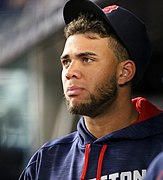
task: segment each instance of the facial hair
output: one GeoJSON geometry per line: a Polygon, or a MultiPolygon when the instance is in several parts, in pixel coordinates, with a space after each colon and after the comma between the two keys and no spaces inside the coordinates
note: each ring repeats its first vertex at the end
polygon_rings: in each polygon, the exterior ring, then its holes
{"type": "Polygon", "coordinates": [[[105,80],[98,85],[94,94],[90,94],[88,98],[89,98],[89,102],[85,103],[84,102],[76,105],[77,106],[70,106],[69,101],[67,101],[67,106],[70,113],[78,115],[88,116],[93,118],[100,115],[100,114],[104,113],[115,100],[117,95],[117,89],[116,76],[114,75],[109,79],[111,80],[105,80]]]}

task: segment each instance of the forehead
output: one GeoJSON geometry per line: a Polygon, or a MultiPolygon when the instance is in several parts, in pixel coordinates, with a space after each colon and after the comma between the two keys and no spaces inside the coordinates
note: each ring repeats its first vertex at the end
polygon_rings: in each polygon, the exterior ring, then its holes
{"type": "Polygon", "coordinates": [[[73,60],[83,57],[88,56],[96,59],[96,62],[106,62],[106,64],[112,62],[116,63],[117,62],[117,58],[115,55],[115,54],[111,48],[110,49],[108,43],[108,38],[101,38],[99,35],[93,36],[82,34],[76,34],[78,35],[73,35],[68,38],[65,44],[65,46],[63,52],[61,56],[61,60],[66,59],[75,59],[73,60]]]}
{"type": "Polygon", "coordinates": [[[66,41],[63,53],[67,53],[71,51],[97,51],[97,52],[102,50],[109,51],[110,49],[108,45],[108,38],[101,38],[99,35],[90,33],[88,34],[76,34],[68,37],[66,41]]]}

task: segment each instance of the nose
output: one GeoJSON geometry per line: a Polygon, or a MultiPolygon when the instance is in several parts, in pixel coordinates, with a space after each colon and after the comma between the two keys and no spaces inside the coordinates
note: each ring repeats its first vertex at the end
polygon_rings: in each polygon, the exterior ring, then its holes
{"type": "Polygon", "coordinates": [[[81,68],[80,63],[76,61],[72,61],[68,68],[65,70],[65,77],[68,79],[73,79],[74,78],[79,79],[81,76],[81,68]]]}

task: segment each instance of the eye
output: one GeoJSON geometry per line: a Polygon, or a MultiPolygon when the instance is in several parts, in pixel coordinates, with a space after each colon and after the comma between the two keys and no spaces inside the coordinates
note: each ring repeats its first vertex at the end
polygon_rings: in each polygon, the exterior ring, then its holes
{"type": "Polygon", "coordinates": [[[83,57],[82,61],[86,63],[90,63],[91,62],[95,60],[89,57],[83,57]]]}
{"type": "Polygon", "coordinates": [[[62,66],[66,68],[70,65],[71,61],[68,59],[62,59],[61,62],[62,66]]]}

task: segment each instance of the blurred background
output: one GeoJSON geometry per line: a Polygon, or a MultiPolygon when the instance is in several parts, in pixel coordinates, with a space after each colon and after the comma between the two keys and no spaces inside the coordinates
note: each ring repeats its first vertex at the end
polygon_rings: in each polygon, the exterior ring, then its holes
{"type": "MultiPolygon", "coordinates": [[[[60,57],[64,44],[65,40],[63,36],[63,31],[64,23],[62,15],[62,9],[66,0],[0,0],[0,179],[9,180],[16,180],[26,165],[29,159],[34,152],[47,141],[60,137],[76,129],[76,125],[78,117],[70,115],[67,111],[64,101],[60,76],[61,72],[60,57]]],[[[131,10],[145,22],[151,41],[153,50],[152,61],[146,73],[136,89],[133,96],[143,96],[147,98],[153,103],[163,109],[163,32],[163,5],[162,0],[131,0],[93,0],[102,7],[111,4],[117,4],[131,10]]]]}

